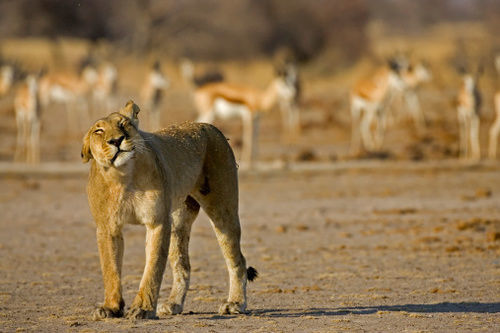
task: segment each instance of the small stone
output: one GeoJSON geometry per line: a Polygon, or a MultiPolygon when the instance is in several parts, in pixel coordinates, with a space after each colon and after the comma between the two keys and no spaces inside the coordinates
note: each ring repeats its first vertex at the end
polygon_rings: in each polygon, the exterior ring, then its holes
{"type": "Polygon", "coordinates": [[[500,240],[500,231],[488,231],[486,234],[487,241],[492,242],[494,242],[500,240]]]}
{"type": "Polygon", "coordinates": [[[278,225],[280,226],[277,226],[275,230],[277,230],[275,231],[279,233],[283,233],[287,232],[287,227],[283,225],[278,225]]]}
{"type": "Polygon", "coordinates": [[[476,189],[476,197],[479,198],[487,198],[492,196],[492,191],[488,188],[480,188],[476,189]]]}

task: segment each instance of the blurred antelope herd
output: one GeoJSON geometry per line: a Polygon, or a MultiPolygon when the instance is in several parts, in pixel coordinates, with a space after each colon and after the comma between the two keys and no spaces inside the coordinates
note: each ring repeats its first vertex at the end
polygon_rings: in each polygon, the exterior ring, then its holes
{"type": "MultiPolygon", "coordinates": [[[[167,98],[166,92],[173,86],[182,85],[190,93],[175,102],[193,105],[197,113],[183,117],[193,121],[223,124],[231,119],[239,121],[241,149],[239,160],[251,164],[258,160],[260,123],[266,121],[268,114],[278,113],[280,125],[276,130],[286,144],[300,141],[306,125],[303,118],[314,103],[304,101],[304,91],[314,83],[312,77],[304,78],[301,73],[301,64],[289,55],[269,61],[269,67],[275,71],[272,78],[260,86],[248,84],[248,77],[227,79],[226,73],[215,65],[198,69],[196,63],[185,58],[172,62],[167,67],[159,56],[156,60],[144,61],[141,73],[125,79],[112,57],[98,57],[89,52],[72,68],[63,70],[43,67],[29,70],[17,59],[5,58],[0,59],[0,105],[10,105],[14,111],[17,135],[13,160],[17,162],[40,163],[43,130],[42,121],[49,109],[58,108],[66,117],[55,121],[67,132],[67,137],[80,136],[93,120],[118,109],[132,96],[142,108],[141,130],[156,131],[165,123],[167,98]],[[134,93],[124,92],[130,86],[134,87],[134,93]]],[[[409,120],[417,137],[428,137],[436,126],[449,126],[442,123],[429,127],[428,111],[421,106],[427,96],[420,94],[420,88],[432,82],[442,69],[408,52],[396,52],[363,73],[359,73],[349,86],[344,87],[343,107],[322,110],[337,119],[339,114],[350,114],[350,141],[349,158],[357,158],[391,149],[384,139],[391,129],[397,128],[404,118],[409,120]]],[[[450,155],[477,162],[484,156],[494,160],[497,156],[497,143],[500,130],[500,88],[493,94],[485,95],[478,84],[485,67],[497,69],[496,76],[500,77],[500,54],[473,64],[464,63],[455,67],[457,75],[454,86],[445,88],[454,90],[452,98],[436,93],[433,98],[450,99],[449,104],[456,114],[457,150],[450,155]],[[482,125],[482,107],[488,99],[494,107],[494,120],[486,127],[482,125]],[[482,153],[480,140],[482,128],[489,128],[487,155],[482,153]]],[[[340,87],[331,84],[332,92],[340,87]]],[[[407,131],[400,135],[409,135],[407,131]]]]}

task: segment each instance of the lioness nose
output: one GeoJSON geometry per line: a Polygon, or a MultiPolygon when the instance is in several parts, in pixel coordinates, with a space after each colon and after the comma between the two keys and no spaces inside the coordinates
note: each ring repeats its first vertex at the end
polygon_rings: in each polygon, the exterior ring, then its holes
{"type": "Polygon", "coordinates": [[[108,140],[108,143],[117,146],[115,147],[119,147],[124,138],[124,136],[121,136],[121,137],[114,139],[112,139],[108,140]]]}

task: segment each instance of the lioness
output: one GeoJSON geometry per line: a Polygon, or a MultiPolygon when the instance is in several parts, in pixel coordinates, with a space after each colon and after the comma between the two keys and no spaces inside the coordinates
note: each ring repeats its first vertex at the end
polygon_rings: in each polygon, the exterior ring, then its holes
{"type": "Polygon", "coordinates": [[[146,263],[138,294],[126,314],[130,319],[154,318],[157,314],[178,314],[182,312],[190,276],[188,246],[191,227],[201,206],[210,218],[227,265],[230,279],[229,297],[219,310],[221,314],[243,313],[246,308],[246,281],[255,279],[257,272],[252,267],[246,268],[246,262],[240,248],[240,226],[238,212],[238,192],[237,167],[233,153],[223,134],[210,124],[189,123],[152,133],[143,132],[138,129],[138,106],[130,100],[123,109],[97,121],[84,136],[81,156],[84,162],[92,161],[87,191],[90,208],[97,226],[96,232],[105,292],[104,304],[93,312],[94,319],[123,316],[124,304],[120,280],[123,254],[122,228],[125,223],[142,224],[147,227],[146,244],[146,263]],[[157,308],[157,301],[169,251],[173,278],[173,285],[168,301],[157,308]]]}

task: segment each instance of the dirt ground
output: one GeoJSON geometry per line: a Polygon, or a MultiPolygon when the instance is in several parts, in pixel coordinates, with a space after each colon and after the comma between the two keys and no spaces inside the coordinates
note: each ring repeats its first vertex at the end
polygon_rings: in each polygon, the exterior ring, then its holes
{"type": "MultiPolygon", "coordinates": [[[[248,287],[248,315],[218,316],[217,309],[227,295],[228,281],[224,262],[207,217],[201,214],[193,229],[190,248],[192,269],[191,286],[182,315],[136,322],[120,319],[93,322],[91,312],[103,299],[103,288],[93,222],[88,207],[85,191],[86,177],[80,162],[81,139],[90,122],[79,119],[57,104],[42,111],[42,169],[50,168],[52,163],[67,163],[73,171],[61,177],[19,176],[18,165],[9,165],[9,176],[1,170],[13,160],[16,134],[12,98],[0,100],[0,299],[0,332],[27,331],[40,332],[49,331],[92,332],[96,331],[255,332],[333,332],[337,331],[370,332],[441,332],[500,331],[500,164],[490,161],[473,166],[459,163],[456,111],[451,102],[455,96],[459,78],[453,70],[437,62],[433,83],[421,87],[419,95],[427,123],[426,132],[419,134],[395,105],[395,117],[389,125],[383,152],[351,156],[349,149],[351,130],[348,101],[349,86],[370,70],[362,63],[333,77],[323,76],[321,67],[306,69],[302,76],[304,89],[301,105],[301,137],[294,141],[284,140],[277,109],[262,116],[259,144],[259,161],[268,165],[303,165],[301,169],[274,170],[252,173],[241,171],[240,188],[243,250],[249,264],[259,271],[260,277],[248,287]]],[[[138,226],[126,227],[123,287],[126,305],[130,305],[138,287],[144,265],[144,229],[138,226]]],[[[173,84],[166,93],[161,116],[161,126],[196,118],[190,87],[182,81],[173,63],[165,68],[173,84]]],[[[270,61],[230,63],[221,67],[229,82],[245,83],[264,89],[272,77],[273,71],[270,61]]],[[[121,76],[115,110],[131,98],[140,102],[137,95],[149,62],[124,58],[117,63],[121,76]]],[[[488,130],[494,115],[492,104],[493,84],[483,78],[481,87],[485,87],[485,104],[481,122],[481,142],[483,158],[487,150],[488,130]]],[[[229,139],[238,159],[241,147],[241,122],[215,122],[229,139]]],[[[168,268],[159,301],[166,299],[172,281],[168,268]]],[[[94,109],[90,116],[93,121],[104,113],[94,109]]],[[[146,118],[148,109],[138,116],[146,118]]]]}
{"type": "MultiPolygon", "coordinates": [[[[441,332],[500,331],[500,191],[500,165],[441,167],[423,164],[413,168],[398,167],[398,162],[385,162],[378,168],[350,168],[318,172],[282,172],[241,174],[240,189],[243,250],[249,264],[258,269],[260,277],[248,287],[249,314],[220,316],[216,310],[228,292],[228,279],[223,259],[207,218],[202,214],[194,225],[190,247],[192,267],[192,280],[183,315],[134,322],[118,319],[93,322],[90,317],[94,306],[103,300],[103,289],[93,223],[85,196],[85,176],[66,178],[0,178],[0,324],[1,332],[45,331],[93,332],[98,331],[146,331],[213,332],[234,331],[265,332],[328,332],[343,331],[366,332],[383,331],[441,332]]],[[[125,232],[125,254],[123,274],[124,301],[129,305],[138,287],[144,263],[144,227],[128,226],[125,232]]],[[[166,300],[171,283],[170,272],[168,268],[161,290],[160,301],[166,300]]]]}

